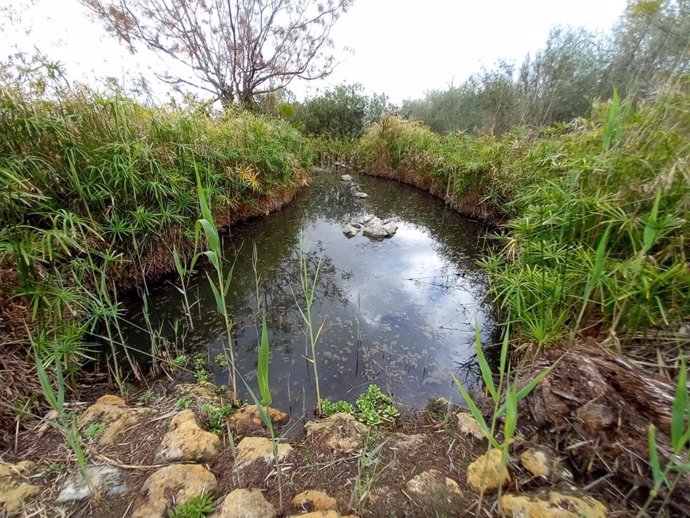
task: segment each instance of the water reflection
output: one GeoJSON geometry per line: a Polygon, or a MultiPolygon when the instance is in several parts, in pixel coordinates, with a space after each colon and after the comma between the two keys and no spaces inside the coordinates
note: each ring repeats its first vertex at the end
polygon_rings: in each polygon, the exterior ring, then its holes
{"type": "MultiPolygon", "coordinates": [[[[314,405],[315,391],[307,357],[307,341],[294,298],[300,294],[299,275],[300,238],[312,274],[323,257],[313,313],[318,324],[326,320],[317,353],[323,397],[353,401],[371,383],[377,383],[403,405],[420,408],[433,394],[458,399],[451,382],[452,373],[471,383],[477,381],[473,357],[474,324],[476,319],[484,341],[491,336],[494,326],[490,304],[485,301],[486,276],[475,264],[480,255],[484,226],[458,216],[426,193],[392,181],[358,176],[352,184],[341,182],[336,174],[316,175],[311,187],[281,212],[237,226],[223,241],[228,258],[236,258],[231,307],[235,324],[234,339],[239,371],[251,384],[256,364],[258,307],[266,308],[271,348],[270,374],[274,405],[295,415],[309,414],[314,405]],[[374,242],[360,235],[348,240],[342,233],[343,223],[370,213],[384,218],[393,218],[400,227],[392,239],[374,242]],[[258,306],[250,253],[255,242],[259,254],[257,267],[261,284],[258,306]],[[370,194],[364,201],[353,197],[358,189],[370,194]]],[[[225,337],[222,319],[216,312],[213,295],[204,277],[198,276],[189,294],[198,302],[193,309],[194,328],[187,330],[186,343],[193,348],[207,351],[211,360],[221,353],[225,337]]],[[[169,328],[172,321],[185,322],[180,295],[169,282],[153,290],[149,304],[154,327],[169,328]]],[[[127,338],[129,344],[146,348],[147,338],[131,329],[127,338]]],[[[220,366],[214,366],[214,374],[218,383],[226,383],[227,375],[220,366]]],[[[131,317],[135,322],[142,317],[133,311],[131,317]]]]}

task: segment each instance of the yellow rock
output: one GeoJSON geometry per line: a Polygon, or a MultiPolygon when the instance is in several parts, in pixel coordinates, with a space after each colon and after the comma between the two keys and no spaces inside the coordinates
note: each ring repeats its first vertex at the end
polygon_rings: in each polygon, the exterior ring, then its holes
{"type": "Polygon", "coordinates": [[[520,456],[520,461],[524,468],[534,476],[548,478],[551,473],[551,466],[554,460],[544,451],[537,448],[530,448],[522,453],[520,456]]]}
{"type": "Polygon", "coordinates": [[[479,425],[475,419],[469,413],[465,412],[459,412],[457,415],[457,423],[459,431],[463,434],[471,436],[477,439],[482,440],[486,439],[486,438],[479,425]]]}
{"type": "Polygon", "coordinates": [[[132,518],[153,518],[164,517],[169,506],[182,504],[205,492],[214,493],[218,488],[215,476],[203,466],[196,464],[174,464],[160,469],[153,473],[144,483],[141,490],[143,498],[132,514],[132,518]]]}
{"type": "Polygon", "coordinates": [[[292,515],[288,518],[343,518],[337,511],[331,510],[326,511],[316,511],[298,515],[292,515]]]}
{"type": "Polygon", "coordinates": [[[481,456],[467,467],[467,477],[469,485],[478,492],[495,489],[510,482],[511,478],[507,468],[502,465],[502,452],[496,449],[492,449],[486,454],[481,456]]]}
{"type": "MultiPolygon", "coordinates": [[[[235,465],[236,470],[248,465],[258,460],[262,460],[265,462],[270,462],[274,460],[273,448],[273,444],[270,439],[262,437],[244,437],[237,446],[237,453],[235,465]]],[[[279,460],[283,459],[291,453],[292,447],[288,444],[283,443],[277,445],[277,455],[279,460]]]]}
{"type": "Polygon", "coordinates": [[[360,447],[363,443],[364,437],[367,432],[367,427],[363,424],[357,421],[352,415],[345,413],[337,413],[327,418],[309,422],[305,426],[308,437],[313,437],[328,447],[337,452],[347,452],[352,451],[360,447]]]}
{"type": "Polygon", "coordinates": [[[311,490],[307,490],[295,496],[292,501],[293,506],[299,509],[309,511],[322,511],[335,510],[337,506],[336,500],[325,493],[321,491],[311,490]]]}
{"type": "Polygon", "coordinates": [[[21,509],[24,503],[32,499],[38,494],[40,490],[39,486],[33,485],[28,483],[23,479],[32,469],[34,465],[31,461],[23,461],[15,464],[0,463],[0,515],[15,513],[21,509]]]}
{"type": "Polygon", "coordinates": [[[170,462],[189,461],[204,462],[213,460],[218,456],[221,445],[220,440],[216,434],[203,430],[198,424],[194,413],[190,410],[186,410],[174,416],[169,426],[169,430],[162,439],[155,456],[156,462],[170,462]]]}
{"type": "MultiPolygon", "coordinates": [[[[264,425],[256,405],[247,405],[237,410],[227,418],[230,427],[239,431],[250,429],[259,428],[264,425]]],[[[289,415],[274,408],[266,407],[265,410],[274,425],[283,425],[289,422],[290,418],[289,415]]]]}
{"type": "Polygon", "coordinates": [[[415,500],[421,502],[425,507],[432,508],[439,511],[443,509],[443,513],[449,512],[462,504],[462,490],[457,482],[445,476],[439,471],[434,469],[430,469],[415,476],[406,483],[406,489],[412,495],[415,500]]]}
{"type": "Polygon", "coordinates": [[[264,497],[261,491],[257,489],[236,489],[225,497],[218,512],[211,518],[276,518],[276,512],[274,508],[264,497]]]}
{"type": "Polygon", "coordinates": [[[505,494],[500,498],[499,509],[501,516],[512,518],[606,518],[608,509],[599,501],[589,496],[578,497],[559,493],[551,490],[547,495],[542,496],[534,495],[523,495],[505,494]]]}
{"type": "Polygon", "coordinates": [[[87,408],[79,418],[79,426],[83,428],[93,423],[99,422],[106,425],[106,429],[99,439],[99,444],[103,446],[107,446],[115,444],[121,432],[139,423],[146,418],[156,413],[155,410],[147,408],[131,408],[127,407],[124,400],[118,396],[110,395],[105,395],[98,399],[94,404],[87,408]]]}

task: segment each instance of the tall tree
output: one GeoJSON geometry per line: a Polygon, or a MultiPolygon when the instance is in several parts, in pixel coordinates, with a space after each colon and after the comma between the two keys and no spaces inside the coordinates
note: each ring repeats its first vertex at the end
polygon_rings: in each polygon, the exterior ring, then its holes
{"type": "Polygon", "coordinates": [[[194,77],[166,74],[161,75],[162,79],[171,84],[192,86],[214,94],[225,106],[235,103],[250,104],[257,95],[265,94],[285,87],[296,78],[312,80],[321,78],[331,73],[335,65],[332,49],[331,31],[338,18],[355,0],[183,0],[81,0],[105,25],[107,30],[126,43],[133,53],[140,45],[166,55],[190,68],[194,77]]]}

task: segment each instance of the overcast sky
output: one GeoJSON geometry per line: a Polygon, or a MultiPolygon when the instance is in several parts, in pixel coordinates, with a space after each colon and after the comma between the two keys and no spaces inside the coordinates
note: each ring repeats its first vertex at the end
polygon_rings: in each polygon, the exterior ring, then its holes
{"type": "MultiPolygon", "coordinates": [[[[393,102],[420,96],[429,89],[444,88],[452,82],[458,84],[483,66],[490,67],[502,58],[520,62],[527,53],[533,53],[545,44],[550,28],[556,25],[584,26],[594,30],[608,30],[625,9],[626,0],[357,0],[352,8],[339,20],[333,35],[341,63],[332,76],[322,81],[290,86],[300,97],[332,84],[360,82],[371,92],[386,92],[393,102]],[[347,46],[353,53],[344,51],[347,46]]],[[[36,0],[31,8],[22,10],[21,23],[11,23],[0,36],[0,49],[7,53],[15,46],[29,53],[35,46],[50,58],[64,63],[70,78],[92,83],[107,76],[113,76],[125,82],[140,73],[149,78],[168,64],[149,54],[130,55],[89,16],[76,0],[36,0]],[[32,31],[26,36],[26,27],[32,31]]],[[[0,0],[16,5],[27,0],[0,0]]],[[[162,86],[155,86],[156,92],[163,93],[162,86]]]]}

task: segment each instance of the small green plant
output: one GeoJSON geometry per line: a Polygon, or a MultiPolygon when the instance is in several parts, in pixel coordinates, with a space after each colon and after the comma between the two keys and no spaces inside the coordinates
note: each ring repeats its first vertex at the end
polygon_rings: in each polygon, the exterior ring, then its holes
{"type": "Polygon", "coordinates": [[[105,431],[106,427],[105,423],[101,422],[96,422],[87,426],[84,431],[84,435],[86,439],[91,440],[95,439],[102,435],[105,431]]]}
{"type": "Polygon", "coordinates": [[[175,404],[174,406],[176,410],[180,410],[187,409],[191,406],[191,401],[189,397],[183,396],[176,400],[175,404]]]}
{"type": "Polygon", "coordinates": [[[333,402],[326,399],[322,400],[322,416],[327,417],[337,413],[343,413],[354,414],[354,410],[353,406],[349,402],[341,400],[333,402]]]}
{"type": "Polygon", "coordinates": [[[383,442],[370,449],[372,438],[368,433],[364,442],[364,446],[357,458],[357,472],[354,485],[349,504],[350,509],[355,512],[360,513],[372,487],[376,481],[383,473],[387,469],[395,462],[395,458],[384,466],[380,466],[380,453],[386,441],[383,442]]]}
{"type": "Polygon", "coordinates": [[[176,506],[168,511],[167,518],[204,518],[214,512],[213,503],[213,495],[209,492],[204,492],[185,503],[176,506]]]}
{"type": "Polygon", "coordinates": [[[154,397],[154,392],[150,389],[145,391],[139,396],[138,400],[140,404],[147,406],[153,401],[154,397]]]}
{"type": "Polygon", "coordinates": [[[174,373],[184,368],[187,364],[189,360],[188,356],[185,354],[181,354],[174,358],[171,362],[171,368],[174,373]]]}
{"type": "Polygon", "coordinates": [[[198,382],[205,382],[209,381],[210,377],[209,373],[206,369],[206,360],[204,356],[200,354],[195,356],[194,361],[195,377],[198,382]]]}
{"type": "Polygon", "coordinates": [[[680,368],[674,401],[672,407],[671,438],[671,445],[674,451],[663,468],[659,455],[656,437],[656,429],[652,423],[648,427],[648,442],[649,462],[653,478],[653,485],[650,490],[648,499],[638,513],[638,517],[648,516],[646,512],[652,502],[664,493],[664,498],[661,505],[665,507],[670,502],[671,496],[680,480],[690,472],[690,399],[687,386],[688,373],[686,363],[684,359],[680,362],[680,368]]]}
{"type": "Polygon", "coordinates": [[[44,469],[42,475],[47,478],[55,477],[61,474],[64,470],[64,465],[60,463],[53,462],[44,469]]]}
{"type": "Polygon", "coordinates": [[[232,411],[231,407],[227,405],[221,407],[217,407],[211,404],[203,404],[201,410],[205,428],[209,431],[218,434],[224,433],[226,429],[226,418],[232,411]]]}
{"type": "Polygon", "coordinates": [[[220,368],[227,369],[228,367],[228,361],[227,357],[223,354],[219,354],[215,357],[215,361],[220,368]]]}
{"type": "Polygon", "coordinates": [[[378,425],[384,422],[393,422],[399,414],[398,410],[393,405],[393,400],[387,395],[382,393],[381,389],[376,385],[370,385],[366,393],[361,394],[356,401],[357,412],[356,417],[367,425],[372,426],[378,425]]]}

